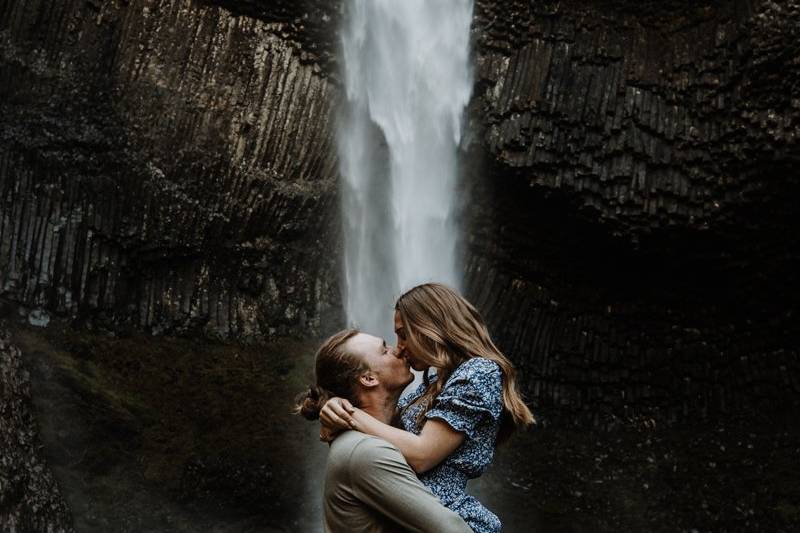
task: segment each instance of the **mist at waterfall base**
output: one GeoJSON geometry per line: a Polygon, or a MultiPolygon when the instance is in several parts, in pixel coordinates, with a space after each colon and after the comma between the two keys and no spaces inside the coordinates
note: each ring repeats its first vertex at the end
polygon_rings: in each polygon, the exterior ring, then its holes
{"type": "Polygon", "coordinates": [[[337,137],[342,177],[342,216],[344,227],[344,300],[348,323],[370,333],[392,338],[392,304],[401,292],[426,281],[438,281],[459,288],[461,275],[457,255],[458,231],[455,220],[457,202],[458,150],[462,132],[462,115],[471,95],[472,79],[469,57],[469,39],[473,0],[404,0],[350,0],[346,5],[342,41],[346,103],[337,137]]]}

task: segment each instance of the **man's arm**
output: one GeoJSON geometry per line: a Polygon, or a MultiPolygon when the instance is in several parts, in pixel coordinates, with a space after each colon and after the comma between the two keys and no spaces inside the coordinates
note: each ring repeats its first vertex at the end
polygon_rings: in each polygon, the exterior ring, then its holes
{"type": "Polygon", "coordinates": [[[357,498],[372,510],[388,518],[406,530],[425,533],[468,533],[472,531],[459,515],[448,509],[421,483],[397,449],[387,442],[374,438],[362,440],[353,450],[349,466],[351,482],[357,498]]]}

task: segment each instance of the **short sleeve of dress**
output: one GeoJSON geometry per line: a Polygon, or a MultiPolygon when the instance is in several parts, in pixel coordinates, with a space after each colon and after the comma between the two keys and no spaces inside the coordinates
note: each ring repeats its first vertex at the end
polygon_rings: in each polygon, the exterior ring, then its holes
{"type": "Polygon", "coordinates": [[[457,431],[465,433],[469,438],[475,438],[478,429],[487,424],[493,424],[502,414],[502,374],[499,367],[495,362],[481,358],[474,358],[465,362],[454,371],[435,400],[432,408],[424,415],[429,419],[435,418],[441,419],[457,431]]]}

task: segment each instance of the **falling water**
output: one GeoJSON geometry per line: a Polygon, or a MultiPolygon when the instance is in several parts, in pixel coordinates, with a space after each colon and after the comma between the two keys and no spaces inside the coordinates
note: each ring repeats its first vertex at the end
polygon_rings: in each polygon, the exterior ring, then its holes
{"type": "Polygon", "coordinates": [[[458,234],[454,219],[456,203],[457,153],[462,131],[461,119],[471,93],[472,82],[469,61],[469,32],[472,15],[472,0],[348,0],[343,34],[344,74],[347,104],[339,137],[339,152],[343,177],[342,200],[345,240],[345,298],[348,321],[368,331],[386,335],[391,329],[392,303],[400,292],[424,281],[440,281],[458,287],[460,279],[456,255],[458,234]]]}

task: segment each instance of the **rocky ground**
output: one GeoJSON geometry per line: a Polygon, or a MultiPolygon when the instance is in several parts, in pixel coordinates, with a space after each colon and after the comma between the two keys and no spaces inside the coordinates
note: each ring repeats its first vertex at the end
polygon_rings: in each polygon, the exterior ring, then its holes
{"type": "Polygon", "coordinates": [[[15,328],[13,337],[30,369],[34,401],[47,458],[74,516],[77,532],[142,531],[313,531],[319,517],[319,484],[313,485],[312,472],[318,472],[324,464],[325,448],[316,438],[316,426],[290,414],[291,401],[305,379],[306,366],[299,367],[309,345],[287,342],[266,348],[225,346],[180,339],[155,339],[147,336],[117,337],[108,333],[82,334],[55,322],[47,329],[15,328]]]}
{"type": "Polygon", "coordinates": [[[22,359],[22,354],[11,342],[4,323],[0,322],[0,531],[20,532],[35,531],[46,531],[56,533],[72,531],[71,516],[56,482],[46,463],[41,447],[39,432],[31,403],[31,381],[22,359]]]}

